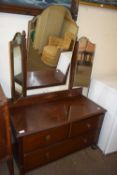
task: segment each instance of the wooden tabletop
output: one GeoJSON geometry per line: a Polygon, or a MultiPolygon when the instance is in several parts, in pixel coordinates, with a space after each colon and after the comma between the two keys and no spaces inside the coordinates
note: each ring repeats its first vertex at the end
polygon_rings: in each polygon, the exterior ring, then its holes
{"type": "Polygon", "coordinates": [[[11,112],[11,118],[12,124],[15,130],[17,137],[30,134],[30,133],[34,133],[39,131],[46,130],[52,128],[61,126],[77,120],[84,119],[89,118],[87,117],[92,117],[93,115],[97,115],[105,112],[105,110],[88,99],[81,95],[80,96],[76,98],[76,97],[59,100],[47,103],[38,104],[38,103],[32,105],[19,107],[14,108],[11,112]]]}
{"type": "MultiPolygon", "coordinates": [[[[27,89],[32,89],[46,87],[51,86],[60,85],[65,83],[66,75],[64,75],[60,70],[54,69],[50,69],[52,70],[35,71],[31,72],[27,72],[27,89]]],[[[22,84],[22,74],[19,74],[16,76],[15,77],[16,82],[20,84],[21,86],[22,84]]]]}

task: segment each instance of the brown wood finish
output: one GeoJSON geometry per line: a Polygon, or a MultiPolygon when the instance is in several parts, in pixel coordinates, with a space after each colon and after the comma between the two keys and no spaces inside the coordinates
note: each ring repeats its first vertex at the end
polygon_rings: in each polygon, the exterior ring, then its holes
{"type": "Polygon", "coordinates": [[[92,130],[98,129],[99,126],[97,124],[99,121],[101,117],[100,116],[99,114],[98,116],[97,116],[83,120],[77,122],[73,122],[71,126],[70,137],[72,137],[80,135],[85,132],[88,132],[92,130]]]}
{"type": "Polygon", "coordinates": [[[79,97],[79,94],[83,93],[82,92],[82,88],[76,88],[74,89],[61,91],[50,93],[41,94],[37,95],[29,96],[25,97],[25,98],[23,97],[17,100],[16,102],[10,103],[10,108],[13,108],[14,111],[14,108],[24,107],[27,106],[29,107],[31,105],[39,104],[47,102],[55,101],[60,100],[64,98],[71,97],[72,99],[75,95],[75,97],[79,97]]]}
{"type": "Polygon", "coordinates": [[[32,136],[28,136],[23,139],[23,149],[25,153],[33,151],[37,149],[42,148],[51,144],[53,144],[60,141],[64,140],[67,136],[69,127],[69,125],[64,126],[66,125],[63,126],[54,128],[46,130],[46,131],[39,132],[31,135],[32,136]]]}
{"type": "Polygon", "coordinates": [[[23,77],[22,82],[22,86],[23,90],[22,88],[23,94],[23,96],[26,96],[27,80],[27,54],[26,39],[26,34],[24,30],[22,33],[22,37],[21,40],[22,38],[21,47],[22,61],[22,71],[23,77]]]}
{"type": "Polygon", "coordinates": [[[10,175],[13,175],[14,174],[13,163],[12,151],[11,140],[11,136],[9,116],[8,103],[5,96],[4,96],[1,86],[0,87],[0,162],[4,160],[6,160],[8,164],[9,170],[10,175]]]}
{"type": "MultiPolygon", "coordinates": [[[[60,70],[53,69],[51,70],[35,71],[31,72],[27,72],[27,83],[26,87],[28,87],[25,89],[33,89],[45,87],[54,86],[65,84],[66,77],[67,76],[63,74],[60,70]]],[[[19,75],[15,76],[15,81],[22,86],[22,74],[17,74],[19,75]]]]}
{"type": "Polygon", "coordinates": [[[57,159],[74,152],[75,151],[77,151],[93,144],[96,137],[95,134],[95,132],[91,133],[90,133],[82,135],[78,137],[75,137],[71,139],[67,139],[61,142],[59,142],[55,144],[48,147],[42,148],[44,149],[38,149],[34,151],[36,152],[32,152],[29,154],[25,154],[24,159],[24,171],[26,171],[26,172],[39,166],[43,165],[52,161],[57,160],[57,159]]]}
{"type": "Polygon", "coordinates": [[[74,81],[76,68],[77,64],[77,60],[78,46],[79,44],[77,40],[75,43],[75,44],[72,57],[71,63],[70,76],[69,86],[69,90],[73,88],[74,81]]]}
{"type": "Polygon", "coordinates": [[[13,39],[10,43],[10,65],[11,81],[11,94],[13,99],[16,99],[17,97],[17,93],[15,87],[15,67],[14,63],[15,65],[15,60],[13,51],[15,47],[19,46],[19,47],[21,51],[21,65],[18,66],[21,66],[22,80],[22,94],[18,94],[21,95],[26,96],[26,89],[27,75],[26,77],[27,73],[27,55],[26,42],[25,33],[23,30],[22,34],[18,32],[19,33],[16,33],[13,39]],[[21,42],[17,41],[17,37],[20,36],[20,38],[21,42]]]}
{"type": "MultiPolygon", "coordinates": [[[[15,5],[11,5],[3,3],[0,3],[0,10],[1,12],[14,13],[18,14],[31,15],[35,16],[41,14],[44,9],[40,8],[33,7],[31,8],[32,7],[19,6],[15,5]]],[[[73,19],[75,20],[77,19],[78,9],[79,4],[79,0],[72,0],[71,4],[71,8],[70,9],[73,19]]]]}
{"type": "Polygon", "coordinates": [[[72,0],[71,3],[71,10],[72,18],[76,21],[78,16],[78,12],[79,4],[79,0],[72,0]]]}
{"type": "Polygon", "coordinates": [[[55,93],[46,94],[46,98],[44,97],[45,101],[41,101],[38,95],[38,100],[33,96],[27,99],[22,99],[22,104],[12,104],[11,109],[11,121],[13,133],[15,140],[15,146],[16,152],[14,155],[19,166],[20,172],[21,175],[25,174],[28,171],[41,165],[45,164],[49,162],[57,159],[75,151],[82,149],[90,145],[96,144],[99,135],[100,129],[102,123],[105,110],[80,94],[77,88],[71,91],[72,92],[64,91],[67,94],[63,96],[63,92],[59,92],[59,98],[55,99],[57,96],[57,91],[55,97],[55,93]],[[25,104],[29,101],[33,101],[34,98],[36,102],[25,104]],[[23,104],[23,100],[25,101],[23,104]]]}
{"type": "Polygon", "coordinates": [[[5,128],[4,130],[5,122],[3,119],[4,115],[3,117],[3,111],[4,110],[0,109],[0,130],[1,128],[0,135],[0,159],[4,158],[6,155],[5,146],[6,148],[6,144],[5,141],[6,143],[6,139],[5,136],[6,138],[5,128]]]}

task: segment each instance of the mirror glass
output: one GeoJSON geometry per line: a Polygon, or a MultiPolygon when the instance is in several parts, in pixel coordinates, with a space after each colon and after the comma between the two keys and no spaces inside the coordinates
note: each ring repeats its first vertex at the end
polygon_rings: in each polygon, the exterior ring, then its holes
{"type": "Polygon", "coordinates": [[[23,72],[22,67],[22,56],[21,47],[21,43],[22,37],[20,33],[16,33],[12,42],[12,58],[13,68],[12,72],[14,81],[15,79],[14,84],[14,92],[15,98],[17,98],[22,95],[23,91],[22,93],[23,89],[22,86],[19,86],[16,80],[17,80],[17,78],[19,75],[22,76],[22,70],[23,72]],[[16,93],[17,92],[19,93],[16,93]]]}
{"type": "Polygon", "coordinates": [[[75,86],[85,87],[89,87],[90,83],[92,69],[94,56],[95,50],[95,44],[90,41],[87,37],[84,36],[79,39],[79,46],[77,56],[77,64],[75,72],[74,85],[75,86]]]}
{"type": "Polygon", "coordinates": [[[35,17],[30,21],[29,20],[28,29],[28,61],[28,65],[27,67],[28,71],[35,71],[52,69],[56,69],[57,65],[58,64],[61,52],[73,51],[73,44],[76,39],[78,30],[78,27],[73,19],[69,10],[63,6],[58,6],[54,5],[47,8],[39,15],[35,17]]]}
{"type": "Polygon", "coordinates": [[[43,11],[40,15],[33,18],[28,24],[27,50],[27,71],[29,72],[33,72],[33,75],[35,75],[34,72],[39,72],[35,74],[39,76],[35,78],[38,80],[42,75],[43,77],[43,81],[41,77],[40,86],[41,87],[47,87],[59,85],[63,85],[67,84],[67,81],[64,81],[67,79],[72,57],[72,54],[76,38],[77,37],[78,27],[76,23],[72,18],[71,14],[69,10],[63,6],[55,6],[55,5],[49,7],[43,11]],[[55,76],[53,73],[53,79],[52,77],[52,73],[50,77],[49,78],[50,72],[51,71],[55,72],[55,76]],[[46,74],[46,79],[45,77],[46,74]],[[48,81],[47,79],[48,76],[48,81]]]}
{"type": "MultiPolygon", "coordinates": [[[[14,63],[14,79],[17,80],[17,78],[20,74],[21,77],[22,73],[22,63],[21,50],[20,46],[17,46],[13,48],[14,63]]],[[[23,90],[22,86],[18,86],[18,84],[16,80],[15,83],[15,90],[19,92],[21,94],[22,94],[22,90],[23,90]]]]}

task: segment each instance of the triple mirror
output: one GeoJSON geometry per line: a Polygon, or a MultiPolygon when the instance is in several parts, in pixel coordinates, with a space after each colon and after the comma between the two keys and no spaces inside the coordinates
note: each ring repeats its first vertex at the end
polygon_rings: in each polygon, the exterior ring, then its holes
{"type": "MultiPolygon", "coordinates": [[[[78,27],[76,23],[72,18],[70,11],[66,7],[62,6],[58,6],[54,5],[55,6],[50,6],[44,10],[41,14],[35,17],[30,21],[29,20],[27,39],[25,33],[26,32],[20,33],[16,33],[13,39],[10,43],[11,63],[12,90],[12,97],[15,98],[23,96],[32,95],[34,94],[45,93],[53,91],[65,90],[71,88],[74,86],[88,86],[88,83],[83,84],[82,81],[84,78],[79,72],[85,71],[90,65],[90,71],[92,66],[92,59],[93,53],[92,55],[88,52],[87,48],[90,47],[90,43],[87,41],[86,49],[82,50],[77,52],[78,48],[78,42],[76,42],[77,35],[78,31],[78,27]]],[[[82,47],[82,42],[79,41],[79,47],[82,47]]]]}
{"type": "Polygon", "coordinates": [[[70,77],[70,73],[72,69],[72,63],[74,46],[76,42],[77,33],[78,31],[78,27],[76,23],[72,18],[70,11],[66,7],[62,6],[58,6],[54,5],[55,6],[50,6],[43,11],[41,15],[34,17],[29,23],[27,39],[25,33],[26,32],[20,33],[16,33],[13,39],[10,43],[11,63],[12,87],[12,96],[21,96],[32,95],[38,93],[43,93],[47,92],[60,90],[64,90],[69,88],[69,83],[71,82],[70,77]]]}

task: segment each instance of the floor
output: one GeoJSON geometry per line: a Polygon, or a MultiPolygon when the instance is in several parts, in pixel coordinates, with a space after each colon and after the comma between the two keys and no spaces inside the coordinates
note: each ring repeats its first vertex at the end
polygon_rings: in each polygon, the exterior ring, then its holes
{"type": "MultiPolygon", "coordinates": [[[[105,155],[98,149],[94,150],[90,147],[72,154],[53,162],[29,172],[30,173],[26,173],[26,175],[117,175],[117,152],[112,154],[106,155],[105,155]]],[[[7,164],[3,164],[1,168],[2,173],[1,171],[0,175],[8,175],[8,171],[6,165],[7,164]]],[[[15,165],[15,175],[18,175],[18,170],[16,167],[16,163],[15,165]]]]}

